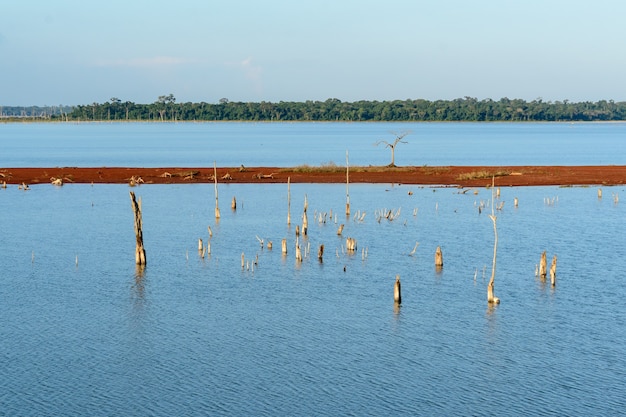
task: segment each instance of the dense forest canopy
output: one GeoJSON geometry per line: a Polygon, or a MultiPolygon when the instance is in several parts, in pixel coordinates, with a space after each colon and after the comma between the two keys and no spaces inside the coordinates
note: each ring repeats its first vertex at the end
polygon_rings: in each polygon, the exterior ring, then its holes
{"type": "Polygon", "coordinates": [[[626,121],[626,103],[602,100],[595,102],[544,101],[540,98],[530,101],[502,98],[498,101],[468,97],[451,100],[437,100],[433,101],[421,99],[410,100],[343,102],[334,98],[323,101],[285,102],[235,102],[224,98],[215,104],[203,102],[197,103],[177,103],[173,94],[160,96],[153,104],[142,104],[111,98],[108,102],[73,106],[33,107],[29,108],[4,106],[0,107],[0,118],[36,118],[69,121],[563,121],[626,121]]]}

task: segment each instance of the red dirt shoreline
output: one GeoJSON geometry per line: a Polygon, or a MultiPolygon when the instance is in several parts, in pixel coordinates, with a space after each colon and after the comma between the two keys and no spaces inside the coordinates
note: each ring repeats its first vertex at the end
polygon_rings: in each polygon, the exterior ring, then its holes
{"type": "MultiPolygon", "coordinates": [[[[494,166],[386,167],[350,167],[349,183],[386,183],[443,186],[475,187],[491,185],[491,176],[495,174],[495,181],[498,186],[534,186],[555,185],[564,186],[587,185],[601,185],[605,186],[622,185],[626,182],[626,166],[610,165],[606,166],[494,166]]],[[[213,167],[184,168],[180,167],[147,168],[143,167],[35,167],[33,168],[0,168],[0,183],[15,184],[42,184],[49,183],[56,178],[62,179],[64,183],[129,183],[133,177],[146,184],[213,183],[213,167]]],[[[346,183],[346,173],[344,168],[306,167],[280,168],[276,167],[217,167],[218,183],[286,183],[289,178],[292,183],[346,183]]]]}

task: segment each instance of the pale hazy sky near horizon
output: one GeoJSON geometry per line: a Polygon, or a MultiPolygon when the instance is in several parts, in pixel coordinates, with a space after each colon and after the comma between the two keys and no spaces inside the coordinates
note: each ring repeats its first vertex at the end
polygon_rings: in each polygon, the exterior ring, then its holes
{"type": "Polygon", "coordinates": [[[110,0],[106,2],[79,0],[4,1],[0,8],[0,105],[69,105],[102,103],[113,97],[138,103],[153,103],[162,95],[173,94],[178,102],[217,102],[221,97],[234,101],[300,101],[336,98],[343,101],[411,99],[502,98],[585,101],[609,100],[626,101],[626,55],[623,50],[626,43],[626,3],[622,0],[515,0],[319,0],[315,1],[281,0],[110,0]]]}

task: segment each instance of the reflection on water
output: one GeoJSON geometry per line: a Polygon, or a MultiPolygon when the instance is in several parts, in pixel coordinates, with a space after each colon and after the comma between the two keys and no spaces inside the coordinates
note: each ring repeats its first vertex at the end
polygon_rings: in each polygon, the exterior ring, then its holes
{"type": "MultiPolygon", "coordinates": [[[[495,279],[500,305],[487,304],[487,282],[493,254],[493,228],[490,219],[476,210],[478,200],[489,198],[489,190],[479,190],[476,196],[454,190],[413,187],[411,196],[403,186],[352,185],[350,192],[353,211],[369,213],[362,221],[346,218],[343,236],[337,236],[337,223],[310,221],[307,238],[301,238],[303,261],[295,261],[295,231],[285,223],[287,204],[284,185],[223,185],[246,206],[223,212],[219,225],[214,219],[213,185],[141,186],[135,190],[143,200],[144,245],[151,262],[148,268],[134,265],[133,219],[125,185],[68,185],[57,191],[47,185],[33,186],[29,194],[9,189],[0,191],[0,212],[12,214],[0,218],[3,234],[0,302],[2,350],[0,393],[5,414],[152,414],[309,415],[400,414],[411,415],[502,414],[618,414],[623,408],[623,376],[626,370],[622,300],[626,295],[620,280],[626,265],[626,254],[619,229],[623,223],[623,205],[598,200],[595,188],[502,188],[502,200],[519,197],[519,208],[504,207],[498,215],[498,268],[495,279]],[[542,250],[560,256],[556,287],[532,274],[542,250]],[[404,207],[396,220],[378,222],[372,214],[384,207],[404,207]],[[205,236],[211,226],[211,255],[196,256],[199,236],[205,236]],[[368,255],[345,253],[345,236],[353,236],[368,255]],[[265,242],[288,240],[288,253],[260,246],[258,237],[265,242]],[[402,276],[402,306],[392,301],[395,276],[402,276]],[[445,251],[445,267],[437,270],[432,262],[437,245],[445,251]],[[558,196],[559,205],[544,205],[544,195],[558,196]],[[323,243],[325,258],[320,264],[316,251],[323,243]],[[535,399],[549,385],[551,394],[535,399]],[[242,252],[249,266],[241,268],[242,252]],[[596,277],[599,264],[604,268],[602,276],[596,277]]],[[[344,210],[345,186],[297,184],[291,187],[294,197],[307,195],[310,213],[344,210]]]]}

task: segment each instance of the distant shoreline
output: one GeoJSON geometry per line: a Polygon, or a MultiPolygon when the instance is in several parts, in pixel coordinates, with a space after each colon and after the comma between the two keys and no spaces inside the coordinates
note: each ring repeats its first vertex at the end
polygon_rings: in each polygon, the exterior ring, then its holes
{"type": "MultiPolygon", "coordinates": [[[[626,184],[626,165],[609,165],[603,166],[427,166],[383,167],[379,166],[351,167],[349,171],[349,183],[386,184],[404,184],[432,186],[485,187],[490,185],[494,176],[496,186],[617,186],[626,184]]],[[[214,182],[214,167],[169,167],[155,168],[133,167],[9,167],[0,169],[0,183],[15,184],[49,184],[56,179],[60,179],[64,184],[81,183],[134,184],[193,184],[214,182]]],[[[216,167],[218,183],[303,183],[346,183],[346,169],[341,167],[324,167],[301,166],[297,167],[216,167]]]]}

